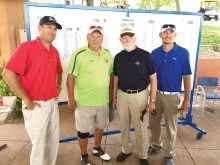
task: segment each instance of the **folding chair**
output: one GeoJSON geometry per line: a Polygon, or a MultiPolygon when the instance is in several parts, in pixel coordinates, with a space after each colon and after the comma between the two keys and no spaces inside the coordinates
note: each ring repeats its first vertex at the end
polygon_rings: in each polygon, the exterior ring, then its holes
{"type": "Polygon", "coordinates": [[[194,106],[196,105],[197,97],[198,95],[202,96],[203,100],[202,101],[202,114],[204,117],[204,112],[206,103],[206,99],[209,100],[213,100],[212,103],[211,109],[213,108],[214,104],[214,102],[218,99],[220,99],[220,93],[218,83],[218,78],[216,77],[198,77],[198,83],[196,91],[195,99],[195,103],[194,106]]]}

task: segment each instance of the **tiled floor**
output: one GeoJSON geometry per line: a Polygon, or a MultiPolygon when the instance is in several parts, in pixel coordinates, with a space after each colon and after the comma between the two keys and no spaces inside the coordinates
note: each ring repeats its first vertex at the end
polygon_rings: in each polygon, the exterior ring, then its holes
{"type": "MultiPolygon", "coordinates": [[[[199,104],[193,110],[193,121],[201,128],[205,130],[207,134],[203,136],[201,140],[197,140],[196,137],[198,131],[189,126],[178,125],[178,130],[177,141],[175,147],[176,152],[175,165],[220,165],[220,103],[218,102],[213,111],[206,107],[205,117],[201,117],[201,112],[199,104]]],[[[29,165],[29,158],[31,150],[31,144],[23,124],[19,124],[15,125],[11,124],[7,124],[3,125],[0,125],[0,144],[7,144],[8,147],[0,151],[0,165],[29,165]]],[[[121,150],[120,143],[120,134],[116,134],[104,136],[102,142],[102,146],[109,155],[113,158],[108,162],[102,162],[99,158],[92,156],[91,151],[93,144],[93,139],[89,139],[89,144],[88,151],[91,165],[126,165],[136,165],[140,164],[136,153],[135,138],[134,133],[131,131],[131,137],[133,148],[133,153],[122,163],[115,162],[115,159],[121,150]]],[[[80,153],[78,143],[77,141],[68,141],[70,142],[60,143],[60,147],[57,161],[57,165],[80,165],[80,153]]],[[[76,133],[74,121],[74,113],[68,110],[67,105],[62,105],[60,108],[60,138],[63,139],[76,136],[76,133]]],[[[151,165],[164,165],[162,153],[157,153],[157,154],[150,156],[149,159],[151,165]]],[[[109,125],[108,130],[118,130],[119,128],[117,114],[116,112],[116,117],[109,125]]],[[[165,139],[165,129],[163,129],[163,136],[165,139]]]]}

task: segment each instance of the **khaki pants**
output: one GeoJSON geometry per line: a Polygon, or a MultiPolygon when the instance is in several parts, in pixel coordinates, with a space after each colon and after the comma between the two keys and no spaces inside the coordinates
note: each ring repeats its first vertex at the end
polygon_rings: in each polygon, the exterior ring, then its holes
{"type": "Polygon", "coordinates": [[[37,102],[42,106],[40,107],[36,106],[33,110],[29,110],[25,109],[25,105],[23,103],[23,114],[25,122],[25,126],[32,143],[32,149],[30,159],[30,164],[33,165],[55,165],[58,152],[59,144],[59,114],[57,101],[53,100],[55,99],[49,99],[51,100],[43,101],[35,101],[37,102]]]}
{"type": "Polygon", "coordinates": [[[121,136],[122,148],[122,152],[126,154],[130,153],[132,152],[130,136],[130,129],[131,119],[132,121],[134,126],[135,132],[135,136],[137,148],[137,153],[140,159],[147,159],[148,156],[146,152],[147,151],[148,143],[148,114],[147,112],[145,116],[145,120],[143,123],[140,119],[142,112],[146,107],[148,100],[148,93],[147,88],[146,90],[139,92],[141,93],[133,94],[128,94],[120,90],[118,90],[117,97],[117,109],[120,121],[121,136]]]}
{"type": "Polygon", "coordinates": [[[177,131],[178,111],[178,106],[180,102],[180,98],[179,94],[171,95],[165,95],[158,92],[157,91],[156,102],[156,109],[157,113],[155,116],[151,114],[149,116],[149,125],[151,134],[150,139],[150,144],[153,148],[157,150],[163,148],[163,154],[168,157],[174,157],[175,154],[174,149],[176,139],[177,131]],[[161,135],[161,124],[163,116],[166,125],[165,130],[166,128],[166,137],[164,141],[164,143],[162,146],[161,135]]]}

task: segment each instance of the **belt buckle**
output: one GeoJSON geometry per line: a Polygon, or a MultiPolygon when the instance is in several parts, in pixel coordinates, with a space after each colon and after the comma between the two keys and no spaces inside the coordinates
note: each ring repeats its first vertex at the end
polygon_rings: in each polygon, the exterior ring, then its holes
{"type": "Polygon", "coordinates": [[[131,94],[135,93],[139,93],[139,89],[135,90],[131,90],[131,94]]]}
{"type": "Polygon", "coordinates": [[[133,90],[127,90],[127,92],[128,94],[132,94],[133,92],[133,90]]]}
{"type": "Polygon", "coordinates": [[[133,90],[130,89],[126,90],[127,95],[128,94],[138,93],[142,90],[141,89],[133,90]]]}

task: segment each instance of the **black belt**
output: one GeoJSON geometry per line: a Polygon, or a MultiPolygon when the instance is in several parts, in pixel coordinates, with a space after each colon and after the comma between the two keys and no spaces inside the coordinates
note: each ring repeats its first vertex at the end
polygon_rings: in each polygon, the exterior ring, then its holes
{"type": "Polygon", "coordinates": [[[127,89],[129,90],[121,90],[124,92],[128,94],[131,94],[138,93],[146,89],[147,88],[143,88],[141,89],[133,90],[127,89]]]}

